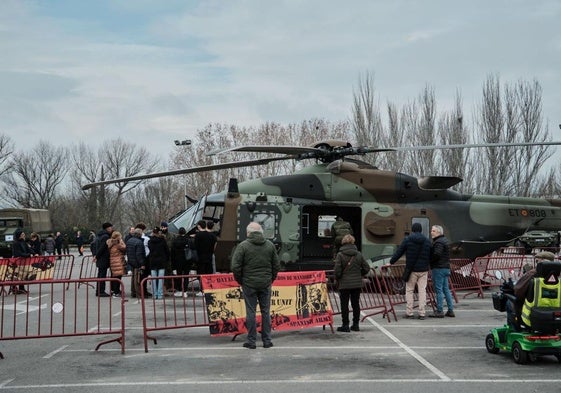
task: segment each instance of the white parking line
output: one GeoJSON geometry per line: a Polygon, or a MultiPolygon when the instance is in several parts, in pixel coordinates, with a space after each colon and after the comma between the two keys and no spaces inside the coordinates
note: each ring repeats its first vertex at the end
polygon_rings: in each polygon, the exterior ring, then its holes
{"type": "Polygon", "coordinates": [[[440,378],[440,380],[447,381],[452,380],[443,372],[429,362],[416,352],[410,347],[406,345],[400,340],[390,332],[375,321],[370,317],[366,318],[371,324],[375,326],[390,339],[412,356],[429,370],[440,378]]]}
{"type": "Polygon", "coordinates": [[[55,350],[44,356],[43,357],[44,359],[48,359],[52,357],[56,354],[62,351],[68,347],[70,346],[68,345],[64,345],[59,348],[55,350]]]}

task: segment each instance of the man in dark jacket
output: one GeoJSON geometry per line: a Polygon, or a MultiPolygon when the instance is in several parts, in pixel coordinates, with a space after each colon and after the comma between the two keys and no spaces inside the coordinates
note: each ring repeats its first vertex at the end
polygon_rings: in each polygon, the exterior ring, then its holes
{"type": "MultiPolygon", "coordinates": [[[[185,227],[180,227],[178,231],[178,235],[172,240],[170,252],[170,256],[173,275],[188,275],[191,268],[190,262],[186,260],[185,248],[189,241],[185,227]]],[[[188,283],[188,279],[180,279],[178,278],[174,280],[174,285],[175,291],[174,296],[179,297],[187,297],[188,283]]]]}
{"type": "Polygon", "coordinates": [[[406,265],[405,269],[409,269],[411,273],[406,284],[406,299],[407,305],[405,318],[413,318],[414,292],[416,285],[418,290],[418,305],[419,319],[425,319],[426,293],[426,287],[428,278],[431,244],[428,238],[422,234],[422,226],[418,223],[414,223],[411,228],[412,233],[404,239],[390,260],[390,264],[394,264],[404,253],[406,256],[406,265]]]}
{"type": "Polygon", "coordinates": [[[242,287],[245,302],[246,314],[246,326],[248,331],[247,340],[242,346],[249,349],[255,349],[257,336],[256,329],[256,308],[258,303],[261,311],[261,319],[262,323],[261,336],[264,348],[270,348],[274,345],[271,340],[271,324],[270,313],[271,287],[280,269],[280,262],[274,245],[263,237],[263,230],[260,224],[253,222],[247,226],[247,239],[240,243],[235,249],[232,257],[231,268],[235,279],[242,287]]]}
{"type": "MultiPolygon", "coordinates": [[[[17,257],[26,258],[36,255],[26,242],[26,234],[22,230],[18,229],[14,232],[14,240],[12,246],[12,254],[14,258],[19,258],[17,257]]],[[[19,288],[15,286],[11,288],[11,292],[19,294],[24,294],[28,293],[24,285],[19,285],[19,288]]],[[[18,279],[22,280],[29,279],[26,275],[24,270],[24,266],[19,267],[15,269],[21,270],[20,271],[18,279]]]]}
{"type": "MultiPolygon", "coordinates": [[[[102,225],[102,230],[98,234],[95,241],[96,245],[96,253],[94,257],[98,270],[98,274],[97,278],[106,279],[108,270],[110,266],[109,254],[109,250],[107,245],[107,241],[110,237],[113,230],[113,224],[107,222],[102,225]]],[[[97,284],[96,296],[103,297],[109,297],[110,295],[105,292],[105,281],[99,281],[97,284]]]]}
{"type": "Polygon", "coordinates": [[[132,230],[132,234],[126,243],[126,254],[128,263],[132,269],[131,282],[131,294],[140,297],[140,289],[141,275],[146,267],[146,257],[144,243],[142,239],[143,231],[139,227],[132,230]]]}
{"type": "Polygon", "coordinates": [[[436,312],[428,316],[442,319],[444,316],[451,317],[455,317],[453,309],[454,306],[452,296],[449,288],[450,266],[450,259],[449,244],[447,239],[443,234],[443,228],[439,225],[433,225],[431,229],[431,236],[433,240],[431,256],[431,271],[434,290],[436,294],[437,308],[436,312]],[[448,309],[445,315],[443,311],[443,301],[445,297],[448,309]]]}

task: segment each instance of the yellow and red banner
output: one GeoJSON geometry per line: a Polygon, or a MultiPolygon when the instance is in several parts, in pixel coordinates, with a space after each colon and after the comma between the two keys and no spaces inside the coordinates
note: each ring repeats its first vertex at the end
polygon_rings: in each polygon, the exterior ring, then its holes
{"type": "Polygon", "coordinates": [[[4,258],[0,258],[0,281],[20,281],[43,280],[50,280],[53,278],[55,262],[55,256],[36,256],[34,257],[26,257],[4,258]]]}
{"type": "MultiPolygon", "coordinates": [[[[308,272],[280,272],[272,286],[271,303],[270,311],[273,330],[287,330],[298,329],[316,326],[331,325],[333,321],[333,314],[327,291],[325,271],[312,271],[308,272]]],[[[231,274],[213,274],[211,275],[201,275],[202,286],[204,290],[211,335],[234,335],[246,333],[245,320],[245,305],[242,290],[231,274]]],[[[260,311],[257,310],[257,328],[260,332],[261,320],[260,311]]]]}

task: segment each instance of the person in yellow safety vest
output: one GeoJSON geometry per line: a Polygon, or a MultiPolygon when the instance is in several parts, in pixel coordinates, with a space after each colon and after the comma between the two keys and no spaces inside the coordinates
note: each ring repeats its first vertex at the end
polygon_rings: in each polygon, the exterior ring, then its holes
{"type": "MultiPolygon", "coordinates": [[[[545,263],[537,268],[537,273],[528,285],[526,296],[522,307],[521,318],[523,323],[528,327],[532,327],[532,310],[535,309],[561,308],[561,285],[559,281],[559,271],[561,267],[554,269],[540,269],[540,267],[544,267],[545,263]]],[[[546,262],[549,264],[561,265],[557,262],[546,262]]]]}
{"type": "MultiPolygon", "coordinates": [[[[536,268],[529,264],[524,265],[524,274],[516,282],[513,289],[517,300],[516,303],[507,302],[507,322],[516,330],[520,330],[522,309],[527,295],[531,291],[530,287],[536,274],[536,268]]],[[[545,251],[537,254],[534,257],[536,265],[544,261],[554,261],[555,255],[551,252],[545,251]]]]}

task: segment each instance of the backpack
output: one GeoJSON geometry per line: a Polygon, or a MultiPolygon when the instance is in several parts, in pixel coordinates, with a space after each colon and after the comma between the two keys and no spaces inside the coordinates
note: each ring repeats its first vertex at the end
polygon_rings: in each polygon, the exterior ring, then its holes
{"type": "Polygon", "coordinates": [[[186,261],[193,263],[199,262],[198,261],[198,255],[193,243],[192,239],[188,239],[187,243],[186,243],[184,248],[185,256],[186,261]]]}

